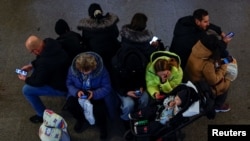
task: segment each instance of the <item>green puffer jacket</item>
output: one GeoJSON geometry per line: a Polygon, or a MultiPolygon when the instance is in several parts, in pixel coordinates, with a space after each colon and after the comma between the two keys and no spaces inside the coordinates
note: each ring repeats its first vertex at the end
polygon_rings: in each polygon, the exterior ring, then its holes
{"type": "Polygon", "coordinates": [[[151,97],[155,99],[154,95],[156,91],[157,92],[165,93],[165,94],[170,92],[177,86],[182,82],[183,74],[182,68],[180,67],[181,61],[178,55],[174,53],[167,51],[157,51],[151,54],[151,55],[149,64],[147,65],[146,72],[146,78],[147,90],[151,97]],[[161,83],[159,76],[157,76],[156,71],[155,73],[154,66],[155,62],[159,59],[166,59],[168,60],[172,58],[174,58],[176,61],[177,66],[173,66],[171,70],[171,77],[165,83],[161,83]]]}

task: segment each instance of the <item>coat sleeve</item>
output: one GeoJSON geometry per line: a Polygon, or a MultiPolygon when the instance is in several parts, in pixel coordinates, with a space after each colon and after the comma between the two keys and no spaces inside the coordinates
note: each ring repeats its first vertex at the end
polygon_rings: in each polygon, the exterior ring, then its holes
{"type": "Polygon", "coordinates": [[[110,94],[111,94],[111,90],[112,90],[111,86],[110,77],[108,71],[105,69],[103,69],[103,72],[98,76],[100,80],[100,84],[98,85],[101,87],[96,88],[98,89],[93,90],[93,99],[97,100],[100,99],[101,99],[110,94]]]}
{"type": "Polygon", "coordinates": [[[73,75],[71,69],[69,69],[66,82],[66,85],[68,89],[68,93],[67,97],[72,96],[76,97],[77,96],[77,92],[81,89],[79,88],[78,88],[74,85],[76,85],[74,80],[77,80],[75,79],[77,78],[73,79],[75,78],[73,77],[77,77],[73,75]]]}
{"type": "Polygon", "coordinates": [[[203,75],[207,81],[209,85],[213,86],[214,85],[215,85],[221,81],[223,78],[224,80],[224,77],[226,73],[226,65],[222,65],[219,69],[218,67],[218,70],[216,70],[214,64],[212,62],[210,63],[211,62],[207,63],[204,66],[203,71],[203,75]]]}
{"type": "Polygon", "coordinates": [[[155,74],[149,70],[149,69],[151,65],[151,63],[150,63],[147,68],[146,71],[146,77],[145,75],[146,79],[146,84],[147,90],[149,94],[149,96],[150,94],[152,98],[155,98],[154,95],[155,92],[159,92],[159,87],[160,81],[158,77],[155,75],[157,74],[155,74]]]}

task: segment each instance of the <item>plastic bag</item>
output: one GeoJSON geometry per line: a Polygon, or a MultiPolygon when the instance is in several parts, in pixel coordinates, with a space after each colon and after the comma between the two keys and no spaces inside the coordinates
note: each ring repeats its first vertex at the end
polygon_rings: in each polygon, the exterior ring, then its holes
{"type": "Polygon", "coordinates": [[[70,141],[70,137],[67,130],[67,124],[65,120],[59,115],[52,111],[52,110],[47,109],[44,111],[43,118],[43,122],[39,129],[39,137],[41,141],[70,141]]]}
{"type": "Polygon", "coordinates": [[[78,101],[81,106],[83,109],[85,118],[87,119],[90,124],[90,125],[94,125],[95,123],[95,119],[93,113],[93,106],[89,100],[87,99],[80,99],[79,97],[78,101]]]}
{"type": "Polygon", "coordinates": [[[238,69],[237,62],[235,58],[233,58],[233,61],[231,63],[227,64],[227,72],[225,76],[225,78],[231,81],[234,81],[237,77],[238,73],[238,69]]]}

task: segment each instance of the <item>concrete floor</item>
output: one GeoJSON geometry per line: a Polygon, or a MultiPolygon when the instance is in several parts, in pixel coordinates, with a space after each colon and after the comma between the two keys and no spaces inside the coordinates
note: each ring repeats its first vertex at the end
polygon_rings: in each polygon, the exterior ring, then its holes
{"type": "MultiPolygon", "coordinates": [[[[47,0],[24,0],[20,1],[14,0],[0,0],[0,7],[0,75],[0,141],[39,141],[37,134],[40,125],[30,123],[28,119],[34,112],[21,93],[23,82],[19,80],[14,72],[15,69],[21,67],[35,57],[27,51],[24,46],[25,39],[31,34],[35,34],[43,38],[50,37],[55,38],[54,25],[59,18],[64,18],[69,24],[72,29],[76,31],[76,26],[80,19],[87,16],[87,11],[89,4],[94,0],[55,0],[51,1],[47,0]]],[[[215,120],[209,120],[204,117],[196,121],[183,129],[185,136],[185,141],[207,141],[207,128],[209,124],[250,124],[250,86],[249,82],[250,78],[250,68],[249,64],[250,56],[250,50],[249,46],[250,42],[250,0],[244,0],[237,1],[233,0],[190,0],[186,1],[180,0],[159,0],[155,1],[149,0],[95,0],[102,5],[104,12],[111,12],[116,14],[120,17],[119,28],[124,24],[129,23],[132,17],[135,12],[144,12],[148,17],[148,29],[152,30],[155,35],[161,38],[165,45],[169,45],[171,41],[174,26],[177,19],[183,16],[192,14],[193,10],[199,8],[203,8],[208,10],[212,22],[221,26],[225,32],[234,31],[236,35],[229,45],[229,49],[232,55],[238,60],[239,70],[238,78],[232,84],[227,101],[231,106],[231,112],[218,114],[215,120]]],[[[74,133],[73,129],[74,121],[68,114],[61,111],[61,108],[64,103],[64,98],[43,98],[46,105],[54,111],[65,115],[73,141],[97,141],[99,136],[95,128],[91,128],[81,134],[74,133]]],[[[123,131],[121,125],[115,122],[111,122],[110,127],[110,136],[108,140],[120,141],[123,131]]]]}

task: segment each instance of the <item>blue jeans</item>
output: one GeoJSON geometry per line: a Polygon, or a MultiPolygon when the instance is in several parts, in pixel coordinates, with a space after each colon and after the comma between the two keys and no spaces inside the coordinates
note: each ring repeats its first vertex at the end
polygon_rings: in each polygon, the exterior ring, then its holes
{"type": "Polygon", "coordinates": [[[35,87],[25,84],[23,87],[22,91],[24,95],[27,100],[31,105],[36,112],[37,115],[43,117],[43,113],[46,108],[41,100],[39,96],[66,96],[67,93],[62,91],[57,90],[49,86],[35,87]]]}
{"type": "Polygon", "coordinates": [[[122,120],[129,120],[128,114],[135,111],[136,109],[136,105],[137,107],[139,109],[143,108],[147,106],[149,101],[149,95],[145,90],[144,92],[140,98],[136,99],[133,98],[128,96],[122,96],[118,94],[119,99],[120,97],[121,103],[120,109],[121,107],[121,112],[122,112],[120,116],[122,120]],[[135,104],[139,104],[137,105],[135,104]]]}

